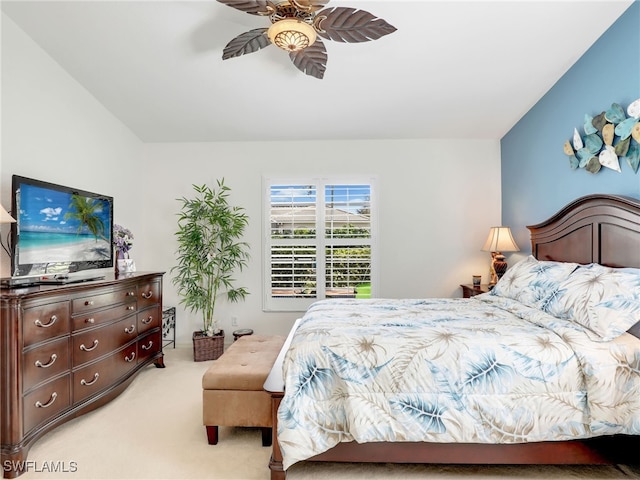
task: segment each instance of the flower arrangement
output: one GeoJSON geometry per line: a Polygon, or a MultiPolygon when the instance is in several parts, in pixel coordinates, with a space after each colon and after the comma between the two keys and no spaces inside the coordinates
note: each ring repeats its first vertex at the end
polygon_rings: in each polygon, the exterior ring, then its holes
{"type": "Polygon", "coordinates": [[[119,258],[128,258],[129,254],[128,253],[131,249],[133,245],[133,241],[134,237],[130,230],[120,225],[114,224],[114,236],[113,243],[116,249],[118,259],[119,258]]]}

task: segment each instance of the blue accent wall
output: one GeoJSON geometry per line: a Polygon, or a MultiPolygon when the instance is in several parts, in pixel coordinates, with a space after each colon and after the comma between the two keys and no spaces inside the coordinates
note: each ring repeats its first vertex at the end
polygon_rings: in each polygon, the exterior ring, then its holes
{"type": "Polygon", "coordinates": [[[604,167],[595,175],[581,168],[574,170],[569,167],[569,157],[563,153],[563,144],[572,138],[575,127],[581,132],[585,113],[595,116],[617,102],[626,110],[629,104],[640,97],[640,1],[636,0],[624,13],[517,124],[501,140],[502,224],[511,227],[515,238],[523,253],[530,252],[529,232],[525,227],[545,220],[571,201],[582,196],[595,193],[619,194],[640,198],[640,170],[635,174],[625,160],[621,160],[621,173],[604,167]]]}

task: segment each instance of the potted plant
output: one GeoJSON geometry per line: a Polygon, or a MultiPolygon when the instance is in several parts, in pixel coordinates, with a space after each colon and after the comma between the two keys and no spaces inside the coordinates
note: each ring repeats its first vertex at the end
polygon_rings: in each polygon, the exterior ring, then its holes
{"type": "Polygon", "coordinates": [[[248,244],[240,240],[248,223],[248,218],[243,208],[229,205],[228,200],[230,189],[223,180],[217,180],[217,188],[212,188],[206,185],[193,185],[196,197],[189,199],[184,197],[177,200],[182,203],[176,235],[178,241],[177,264],[171,271],[175,275],[172,281],[177,287],[178,295],[182,297],[181,302],[189,311],[199,313],[202,317],[202,330],[193,332],[194,360],[199,361],[216,359],[222,354],[224,346],[224,331],[219,328],[219,320],[214,316],[216,303],[219,297],[225,297],[232,303],[244,299],[248,292],[244,287],[236,287],[233,275],[245,267],[249,258],[248,244]]]}

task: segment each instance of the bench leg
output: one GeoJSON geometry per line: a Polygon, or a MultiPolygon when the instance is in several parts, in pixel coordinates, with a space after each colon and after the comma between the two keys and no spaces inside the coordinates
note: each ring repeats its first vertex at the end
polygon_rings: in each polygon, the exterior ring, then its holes
{"type": "Polygon", "coordinates": [[[218,442],[218,426],[211,426],[207,425],[206,428],[208,443],[208,444],[212,445],[216,445],[218,442]]]}
{"type": "MultiPolygon", "coordinates": [[[[206,426],[206,430],[207,434],[208,444],[212,445],[216,445],[218,442],[218,426],[206,426]]],[[[272,427],[261,427],[262,439],[262,446],[268,447],[272,445],[272,427]]]]}
{"type": "Polygon", "coordinates": [[[261,427],[262,435],[262,446],[264,447],[268,447],[272,445],[272,428],[270,427],[261,427]]]}

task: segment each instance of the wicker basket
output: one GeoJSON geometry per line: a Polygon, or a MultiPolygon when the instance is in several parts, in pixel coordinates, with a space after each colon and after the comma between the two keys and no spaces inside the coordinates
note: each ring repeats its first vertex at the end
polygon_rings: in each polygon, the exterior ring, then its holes
{"type": "Polygon", "coordinates": [[[222,355],[224,348],[224,330],[221,330],[219,334],[212,336],[206,336],[203,332],[199,331],[193,333],[193,347],[194,361],[198,362],[201,361],[214,360],[218,358],[222,355]]]}

